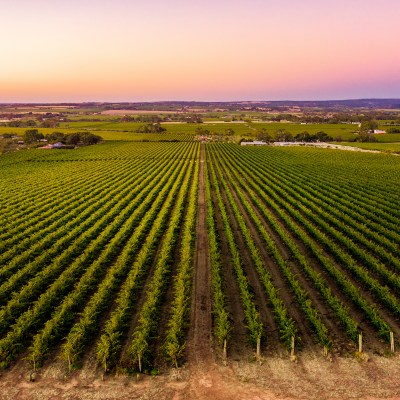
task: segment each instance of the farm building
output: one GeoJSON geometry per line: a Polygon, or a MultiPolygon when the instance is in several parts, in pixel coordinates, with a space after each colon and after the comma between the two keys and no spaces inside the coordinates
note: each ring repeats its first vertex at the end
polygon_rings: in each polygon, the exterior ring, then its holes
{"type": "Polygon", "coordinates": [[[295,146],[304,145],[304,143],[302,142],[272,142],[273,146],[295,146]]]}
{"type": "Polygon", "coordinates": [[[254,141],[252,142],[240,142],[241,146],[260,146],[267,145],[267,143],[262,141],[254,141]]]}
{"type": "Polygon", "coordinates": [[[39,148],[41,149],[74,149],[75,146],[71,145],[66,145],[60,142],[58,142],[54,144],[48,144],[42,147],[39,148]]]}

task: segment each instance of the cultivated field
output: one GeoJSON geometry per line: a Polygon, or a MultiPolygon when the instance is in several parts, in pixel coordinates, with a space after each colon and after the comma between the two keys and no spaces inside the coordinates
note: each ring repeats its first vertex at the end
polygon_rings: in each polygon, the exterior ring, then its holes
{"type": "Polygon", "coordinates": [[[151,145],[142,144],[100,148],[88,158],[85,152],[52,154],[38,149],[35,157],[8,164],[10,157],[4,159],[2,201],[2,214],[1,295],[2,306],[0,352],[3,367],[22,354],[33,363],[35,369],[54,352],[54,346],[71,368],[78,365],[87,350],[92,349],[105,369],[120,365],[142,369],[141,364],[154,365],[154,357],[146,358],[156,346],[168,358],[175,360],[180,352],[183,319],[179,312],[184,304],[187,313],[187,296],[180,288],[191,289],[187,282],[191,275],[196,220],[199,171],[199,144],[193,143],[170,145],[166,143],[151,145]],[[137,361],[132,362],[128,354],[135,355],[137,361]],[[149,337],[157,337],[161,338],[152,342],[149,337]],[[177,276],[173,285],[171,276],[177,276]],[[103,333],[98,335],[100,325],[103,333]],[[13,172],[7,176],[7,169],[13,172]]]}
{"type": "Polygon", "coordinates": [[[215,257],[215,276],[221,276],[226,299],[218,310],[228,311],[233,317],[232,323],[223,322],[231,328],[232,348],[240,352],[241,348],[234,342],[239,338],[247,339],[255,348],[258,337],[272,353],[281,347],[291,350],[291,337],[303,348],[318,343],[321,348],[344,355],[354,353],[360,333],[364,339],[364,349],[370,352],[384,354],[389,352],[390,331],[399,338],[400,292],[400,261],[398,257],[400,238],[396,227],[399,222],[399,160],[394,156],[347,155],[339,151],[310,149],[252,149],[220,144],[207,147],[209,194],[209,215],[214,214],[216,218],[208,223],[220,239],[215,257]]]}
{"type": "MultiPolygon", "coordinates": [[[[257,367],[262,375],[275,364],[283,370],[295,372],[296,362],[309,366],[332,361],[348,372],[369,358],[380,368],[396,371],[399,363],[391,348],[391,336],[397,348],[400,335],[400,234],[399,157],[388,154],[371,154],[309,148],[249,148],[227,143],[203,144],[192,142],[185,136],[181,143],[114,141],[72,150],[29,150],[0,156],[0,221],[0,361],[5,382],[12,382],[12,374],[33,373],[40,379],[68,379],[84,371],[92,377],[145,373],[150,375],[180,373],[184,383],[190,367],[201,366],[201,373],[212,364],[217,377],[225,367],[234,375],[276,392],[278,383],[255,379],[257,367]]],[[[396,384],[388,383],[389,393],[395,394],[396,384]]],[[[284,394],[296,397],[300,394],[289,389],[284,394]]],[[[307,396],[315,395],[309,387],[307,396]]]]}

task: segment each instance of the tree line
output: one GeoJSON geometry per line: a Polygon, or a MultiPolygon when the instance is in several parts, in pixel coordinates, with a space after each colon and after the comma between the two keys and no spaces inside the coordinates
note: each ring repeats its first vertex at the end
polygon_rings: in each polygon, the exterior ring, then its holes
{"type": "Polygon", "coordinates": [[[66,145],[76,145],[81,144],[86,145],[90,145],[99,143],[103,138],[99,136],[88,132],[79,132],[71,133],[55,132],[45,135],[41,133],[36,129],[29,129],[25,131],[23,138],[24,142],[29,144],[38,142],[44,139],[51,143],[61,142],[66,145]]]}

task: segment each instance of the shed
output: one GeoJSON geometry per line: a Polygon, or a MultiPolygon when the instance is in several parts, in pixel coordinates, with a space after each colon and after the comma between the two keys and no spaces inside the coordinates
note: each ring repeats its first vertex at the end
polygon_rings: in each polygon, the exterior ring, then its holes
{"type": "Polygon", "coordinates": [[[260,146],[267,145],[267,143],[262,141],[254,141],[252,142],[240,142],[241,146],[260,146]]]}

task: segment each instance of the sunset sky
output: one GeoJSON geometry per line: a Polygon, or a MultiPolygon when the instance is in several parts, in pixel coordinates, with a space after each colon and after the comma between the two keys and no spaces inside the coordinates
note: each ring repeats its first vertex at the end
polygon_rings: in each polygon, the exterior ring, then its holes
{"type": "Polygon", "coordinates": [[[185,100],[296,100],[400,97],[400,0],[394,0],[116,0],[1,0],[0,39],[0,102],[130,101],[185,100]]]}

